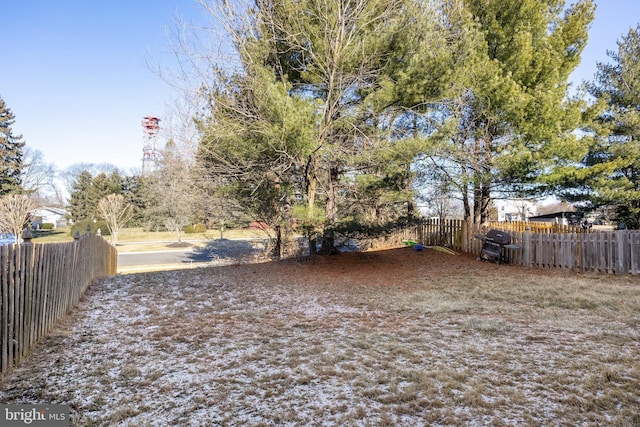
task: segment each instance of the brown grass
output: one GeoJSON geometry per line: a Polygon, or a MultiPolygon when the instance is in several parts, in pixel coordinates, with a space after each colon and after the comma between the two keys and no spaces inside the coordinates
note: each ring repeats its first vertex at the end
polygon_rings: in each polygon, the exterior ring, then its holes
{"type": "Polygon", "coordinates": [[[637,278],[558,273],[491,264],[433,251],[415,253],[408,249],[324,257],[308,264],[288,262],[115,276],[93,285],[80,308],[36,349],[25,364],[8,375],[0,385],[1,402],[71,403],[74,425],[426,425],[639,425],[640,417],[640,284],[637,278]]]}

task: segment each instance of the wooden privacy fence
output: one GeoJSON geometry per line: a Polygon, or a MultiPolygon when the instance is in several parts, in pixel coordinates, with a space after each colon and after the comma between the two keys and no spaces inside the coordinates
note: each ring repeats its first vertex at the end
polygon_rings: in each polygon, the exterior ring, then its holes
{"type": "Polygon", "coordinates": [[[416,232],[418,241],[428,246],[444,246],[459,251],[467,252],[469,249],[466,244],[469,228],[466,221],[459,219],[442,220],[430,218],[432,219],[423,219],[417,226],[416,232]]]}
{"type": "Polygon", "coordinates": [[[607,273],[619,275],[626,274],[640,274],[640,231],[628,230],[617,230],[615,231],[598,231],[590,233],[533,233],[529,231],[521,232],[511,232],[512,242],[519,245],[521,249],[508,250],[507,258],[514,264],[544,268],[568,269],[583,272],[590,271],[607,273]]]}
{"type": "Polygon", "coordinates": [[[404,241],[411,240],[417,241],[427,246],[443,246],[451,248],[455,250],[463,251],[463,233],[467,228],[465,220],[448,220],[440,221],[437,219],[423,219],[417,224],[404,228],[399,229],[377,238],[360,240],[361,249],[374,249],[383,247],[396,246],[402,245],[404,241]]]}
{"type": "Polygon", "coordinates": [[[485,227],[489,229],[494,228],[510,232],[525,232],[527,229],[533,233],[587,233],[592,232],[591,228],[578,225],[568,225],[550,222],[535,222],[517,221],[507,222],[489,221],[485,227]]]}
{"type": "Polygon", "coordinates": [[[18,365],[28,352],[33,344],[50,331],[53,325],[71,310],[78,302],[90,284],[97,278],[115,274],[117,266],[117,250],[101,237],[87,233],[73,242],[63,243],[32,244],[28,238],[22,245],[0,245],[0,371],[3,375],[9,367],[18,365]]]}
{"type": "Polygon", "coordinates": [[[463,220],[448,220],[440,221],[436,219],[423,219],[417,224],[404,228],[396,230],[377,238],[360,240],[362,250],[401,245],[408,240],[413,240],[421,243],[427,246],[445,246],[460,251],[467,251],[463,243],[467,232],[467,223],[463,220]]]}
{"type": "Polygon", "coordinates": [[[597,231],[581,227],[519,222],[493,222],[482,227],[475,226],[463,220],[454,219],[450,220],[424,219],[420,223],[385,238],[384,243],[398,244],[403,239],[413,239],[427,246],[444,246],[459,252],[480,255],[484,241],[473,236],[486,234],[489,229],[494,228],[509,232],[512,237],[512,243],[518,245],[521,249],[504,249],[508,262],[519,265],[543,268],[566,269],[585,272],[590,271],[614,274],[640,274],[640,231],[635,230],[597,231]]]}

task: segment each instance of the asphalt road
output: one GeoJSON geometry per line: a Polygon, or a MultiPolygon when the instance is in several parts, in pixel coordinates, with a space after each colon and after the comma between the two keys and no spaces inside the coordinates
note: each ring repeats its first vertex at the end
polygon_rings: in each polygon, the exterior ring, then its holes
{"type": "Polygon", "coordinates": [[[122,252],[118,254],[118,271],[133,270],[137,268],[148,267],[173,266],[180,267],[204,265],[227,264],[248,257],[259,257],[263,252],[265,245],[264,240],[228,239],[219,239],[209,242],[205,247],[193,247],[163,251],[141,252],[122,252]]]}

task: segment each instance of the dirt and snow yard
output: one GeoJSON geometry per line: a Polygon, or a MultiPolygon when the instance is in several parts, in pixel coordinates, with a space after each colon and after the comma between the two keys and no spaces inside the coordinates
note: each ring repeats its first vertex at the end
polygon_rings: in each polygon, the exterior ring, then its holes
{"type": "Polygon", "coordinates": [[[417,253],[407,248],[318,258],[311,261],[255,264],[115,276],[94,283],[78,308],[33,350],[26,363],[10,372],[0,383],[1,403],[70,403],[73,425],[93,426],[338,425],[472,425],[603,425],[640,426],[640,282],[638,278],[534,270],[491,264],[432,250],[417,253]]]}

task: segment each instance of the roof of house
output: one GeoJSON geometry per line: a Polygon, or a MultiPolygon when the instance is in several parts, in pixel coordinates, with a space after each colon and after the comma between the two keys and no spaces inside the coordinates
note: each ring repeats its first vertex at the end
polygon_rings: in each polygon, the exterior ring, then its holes
{"type": "MultiPolygon", "coordinates": [[[[565,213],[572,213],[576,211],[575,207],[568,203],[564,201],[550,205],[543,205],[539,206],[538,211],[538,215],[553,215],[565,213]]],[[[557,217],[556,215],[552,217],[557,217]]]]}
{"type": "Polygon", "coordinates": [[[580,218],[584,215],[580,212],[572,211],[557,211],[559,212],[548,213],[546,214],[533,216],[529,217],[529,220],[542,220],[546,219],[565,218],[580,218]]]}
{"type": "Polygon", "coordinates": [[[53,207],[43,207],[41,208],[35,209],[31,211],[31,214],[35,216],[41,216],[53,214],[63,216],[70,214],[65,209],[53,207]]]}

